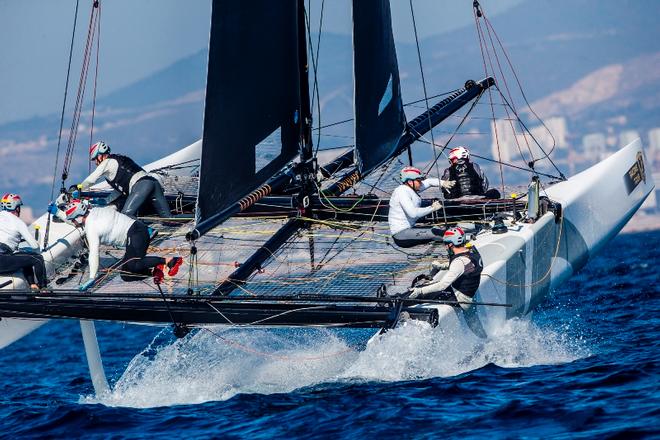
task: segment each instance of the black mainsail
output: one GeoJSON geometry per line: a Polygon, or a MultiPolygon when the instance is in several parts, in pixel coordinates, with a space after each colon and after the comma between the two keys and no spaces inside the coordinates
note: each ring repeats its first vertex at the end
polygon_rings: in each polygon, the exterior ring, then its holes
{"type": "MultiPolygon", "coordinates": [[[[198,226],[235,204],[278,172],[298,154],[304,118],[300,91],[308,85],[301,72],[300,45],[304,43],[305,35],[300,35],[304,18],[300,0],[255,0],[240,2],[225,0],[213,0],[201,163],[196,222],[198,226]]],[[[224,219],[215,218],[216,225],[224,219]]]]}
{"type": "Polygon", "coordinates": [[[377,167],[392,156],[406,127],[406,120],[401,96],[399,74],[394,40],[392,30],[389,0],[366,1],[353,1],[353,14],[354,82],[356,163],[361,174],[365,174],[377,167]]]}

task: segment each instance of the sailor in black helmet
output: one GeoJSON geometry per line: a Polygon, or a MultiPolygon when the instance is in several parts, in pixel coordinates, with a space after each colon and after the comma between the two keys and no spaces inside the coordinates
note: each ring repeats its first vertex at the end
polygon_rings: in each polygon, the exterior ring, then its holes
{"type": "Polygon", "coordinates": [[[465,146],[460,146],[450,150],[448,157],[450,166],[444,170],[442,179],[454,183],[452,186],[443,186],[443,192],[446,199],[456,199],[467,196],[483,196],[489,199],[496,199],[500,197],[500,192],[496,189],[488,189],[489,183],[487,178],[481,169],[478,164],[471,162],[469,150],[465,146]]]}
{"type": "MultiPolygon", "coordinates": [[[[81,190],[85,190],[97,182],[103,176],[117,194],[123,195],[126,199],[121,212],[132,217],[136,217],[138,211],[143,204],[149,200],[153,205],[159,217],[170,218],[171,213],[160,183],[132,160],[126,156],[111,153],[110,147],[102,140],[90,146],[90,160],[96,162],[97,166],[96,170],[77,187],[81,190]]],[[[74,194],[73,199],[79,198],[78,194],[74,194]]]]}
{"type": "MultiPolygon", "coordinates": [[[[469,308],[472,299],[476,293],[480,283],[480,276],[483,269],[482,259],[475,247],[466,247],[466,235],[460,227],[453,227],[444,232],[443,241],[447,246],[450,254],[450,261],[446,272],[438,272],[433,279],[433,282],[427,285],[413,288],[408,298],[443,300],[458,300],[463,309],[469,308]]],[[[438,265],[433,265],[437,269],[446,269],[438,265]]]]}

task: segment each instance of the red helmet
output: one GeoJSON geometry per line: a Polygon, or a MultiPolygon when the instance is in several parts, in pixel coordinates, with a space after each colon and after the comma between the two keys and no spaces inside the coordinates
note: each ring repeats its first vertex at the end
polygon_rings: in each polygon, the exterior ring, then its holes
{"type": "Polygon", "coordinates": [[[451,244],[455,246],[460,246],[464,244],[466,240],[465,232],[459,227],[451,227],[444,232],[443,237],[443,242],[446,244],[451,244]]]}
{"type": "Polygon", "coordinates": [[[402,182],[403,183],[414,180],[423,179],[423,174],[417,167],[407,166],[402,169],[400,173],[400,177],[402,182]]]}
{"type": "Polygon", "coordinates": [[[21,198],[17,194],[9,193],[4,194],[0,200],[0,204],[3,210],[14,211],[23,204],[21,198]]]}
{"type": "Polygon", "coordinates": [[[90,161],[94,161],[97,157],[101,155],[110,153],[110,148],[106,143],[102,141],[98,141],[98,142],[92,145],[89,152],[90,154],[90,161]]]}
{"type": "Polygon", "coordinates": [[[84,200],[74,199],[67,204],[65,208],[65,212],[67,220],[73,220],[79,217],[86,215],[89,209],[88,201],[84,200]]]}
{"type": "Polygon", "coordinates": [[[470,155],[469,150],[465,146],[460,146],[450,150],[448,158],[451,163],[454,163],[459,160],[470,160],[470,155]]]}

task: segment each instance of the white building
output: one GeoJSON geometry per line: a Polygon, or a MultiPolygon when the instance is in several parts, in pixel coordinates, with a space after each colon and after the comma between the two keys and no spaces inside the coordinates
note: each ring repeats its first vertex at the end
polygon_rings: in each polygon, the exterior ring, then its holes
{"type": "Polygon", "coordinates": [[[621,132],[619,136],[619,144],[617,148],[617,150],[626,146],[627,145],[640,137],[639,133],[635,130],[627,130],[622,132],[621,132]]]}
{"type": "Polygon", "coordinates": [[[553,146],[562,150],[568,147],[567,139],[568,135],[566,120],[562,117],[554,117],[545,120],[545,126],[539,125],[530,129],[530,133],[521,132],[520,124],[516,121],[500,119],[491,124],[492,140],[491,151],[494,158],[500,157],[503,162],[510,162],[520,160],[522,151],[526,161],[531,160],[530,153],[535,159],[545,156],[544,152],[549,153],[553,146]]]}
{"type": "Polygon", "coordinates": [[[603,133],[592,133],[583,137],[582,142],[583,150],[585,155],[589,160],[594,161],[599,161],[607,156],[606,137],[603,133]]]}
{"type": "Polygon", "coordinates": [[[654,128],[650,130],[649,130],[648,134],[649,142],[649,150],[651,150],[660,151],[660,128],[654,128]]]}

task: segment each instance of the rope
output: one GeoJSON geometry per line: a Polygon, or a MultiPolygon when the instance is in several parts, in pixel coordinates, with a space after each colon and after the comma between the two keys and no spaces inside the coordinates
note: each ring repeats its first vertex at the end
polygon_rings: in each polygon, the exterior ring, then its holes
{"type": "MultiPolygon", "coordinates": [[[[101,29],[101,10],[100,3],[98,3],[98,10],[97,33],[97,39],[95,70],[94,79],[94,83],[92,105],[92,112],[90,126],[90,136],[89,145],[93,145],[93,137],[95,116],[95,112],[97,92],[97,84],[99,68],[100,41],[101,29]]],[[[91,173],[91,163],[92,162],[88,161],[88,173],[91,173]]]]}
{"type": "Polygon", "coordinates": [[[90,15],[87,38],[84,52],[81,72],[79,82],[77,95],[72,122],[69,134],[69,139],[66,153],[65,154],[62,176],[62,185],[64,188],[64,183],[68,177],[69,171],[73,156],[82,109],[84,98],[89,67],[92,45],[96,32],[98,16],[97,11],[100,2],[95,1],[90,15]]]}
{"type": "MultiPolygon", "coordinates": [[[[58,140],[54,164],[53,179],[51,189],[50,200],[53,200],[58,164],[61,142],[63,126],[64,116],[66,106],[72,59],[72,53],[75,39],[75,35],[77,23],[77,18],[79,6],[79,0],[76,0],[76,5],[74,15],[74,20],[71,40],[65,85],[64,96],[58,133],[58,140]]],[[[48,217],[48,222],[50,222],[50,213],[48,217]]],[[[45,240],[47,242],[47,234],[45,240]]]]}
{"type": "MultiPolygon", "coordinates": [[[[484,67],[484,72],[488,73],[486,66],[487,57],[493,76],[497,78],[490,52],[486,47],[486,34],[487,34],[493,54],[509,100],[506,97],[496,84],[496,89],[502,100],[507,117],[510,122],[516,144],[523,161],[527,162],[520,146],[512,120],[508,117],[510,108],[516,117],[532,160],[528,162],[529,168],[533,170],[536,162],[542,159],[547,159],[559,174],[562,180],[566,180],[565,176],[550,157],[556,146],[556,140],[544,121],[535,113],[526,96],[515,69],[505,48],[491,23],[486,16],[478,1],[474,0],[473,5],[473,10],[484,67]],[[531,112],[551,136],[553,144],[549,152],[546,152],[520,118],[513,102],[513,98],[501,65],[495,43],[495,39],[518,85],[520,93],[531,112]],[[543,154],[543,158],[535,158],[526,135],[531,137],[543,154]],[[486,25],[485,33],[481,25],[480,19],[481,17],[486,25]]],[[[500,162],[501,157],[498,132],[495,123],[494,111],[492,111],[494,131],[500,162]]],[[[502,167],[500,171],[503,185],[502,167]]],[[[491,110],[493,105],[491,95],[491,110]]],[[[489,88],[489,97],[491,93],[489,88]]]]}
{"type": "MultiPolygon", "coordinates": [[[[74,18],[72,34],[70,46],[67,70],[62,108],[58,133],[58,140],[54,164],[53,177],[50,196],[51,202],[54,198],[55,185],[57,178],[57,171],[61,144],[64,116],[68,93],[70,75],[72,60],[72,54],[77,24],[77,20],[79,5],[79,0],[76,0],[76,5],[74,14],[74,18]]],[[[47,220],[44,238],[43,252],[47,249],[48,245],[51,220],[50,211],[47,216],[47,220]]],[[[65,187],[62,184],[62,189],[65,187]]]]}
{"type": "MultiPolygon", "coordinates": [[[[313,108],[316,101],[317,109],[317,115],[319,126],[321,123],[321,102],[318,81],[318,66],[320,51],[320,46],[324,13],[324,8],[325,0],[322,0],[320,13],[318,38],[317,39],[316,53],[315,55],[311,34],[311,24],[309,15],[307,10],[311,11],[311,0],[308,0],[308,6],[305,10],[305,19],[307,30],[307,35],[310,47],[310,52],[314,77],[311,100],[311,108],[313,108]]],[[[321,131],[319,127],[318,132],[316,148],[314,152],[314,158],[317,155],[321,140],[321,131]]]]}
{"type": "MultiPolygon", "coordinates": [[[[428,101],[428,97],[424,73],[417,29],[415,17],[413,4],[412,0],[409,0],[409,2],[412,20],[415,39],[418,58],[418,62],[421,76],[424,96],[424,100],[426,107],[427,114],[429,113],[430,109],[428,101]]],[[[433,145],[435,145],[433,127],[430,116],[428,117],[429,129],[431,138],[433,145]]],[[[440,174],[439,166],[436,166],[436,172],[438,180],[441,177],[440,174]]],[[[436,152],[434,148],[432,148],[432,152],[435,158],[434,162],[437,164],[437,159],[436,152]]]]}

